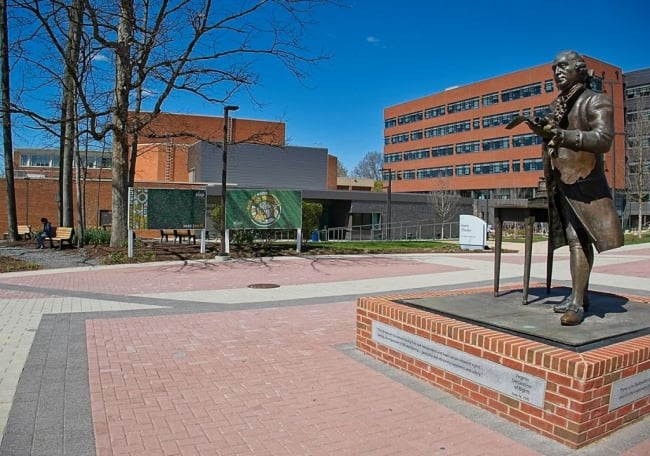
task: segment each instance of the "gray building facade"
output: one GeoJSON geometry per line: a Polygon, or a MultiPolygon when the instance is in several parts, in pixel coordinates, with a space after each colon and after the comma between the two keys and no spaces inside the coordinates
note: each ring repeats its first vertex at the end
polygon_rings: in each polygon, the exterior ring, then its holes
{"type": "MultiPolygon", "coordinates": [[[[228,184],[243,188],[264,188],[314,190],[327,190],[328,149],[324,148],[316,148],[289,146],[274,146],[259,144],[240,143],[242,144],[228,144],[227,155],[227,168],[228,184]]],[[[188,167],[190,171],[194,170],[195,182],[221,182],[223,158],[221,144],[202,141],[190,146],[188,153],[188,167]]]]}
{"type": "Polygon", "coordinates": [[[648,227],[650,223],[650,164],[650,68],[649,68],[624,73],[625,95],[626,150],[627,176],[627,185],[626,206],[623,216],[623,223],[626,228],[634,229],[639,226],[639,219],[642,226],[648,227]]]}

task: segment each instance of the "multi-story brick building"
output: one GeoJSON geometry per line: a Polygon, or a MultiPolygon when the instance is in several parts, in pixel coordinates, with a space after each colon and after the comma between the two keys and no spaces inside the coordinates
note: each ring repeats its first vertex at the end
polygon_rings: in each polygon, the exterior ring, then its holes
{"type": "Polygon", "coordinates": [[[625,211],[626,219],[630,228],[639,227],[639,216],[641,220],[641,226],[648,226],[650,221],[650,100],[650,68],[645,69],[628,72],[624,74],[625,88],[625,95],[628,171],[628,203],[625,211]]]}
{"type": "MultiPolygon", "coordinates": [[[[218,117],[162,113],[146,126],[139,137],[135,179],[141,186],[180,186],[193,181],[191,172],[188,168],[188,152],[190,145],[202,140],[223,143],[224,118],[218,117]]],[[[56,149],[16,148],[14,153],[16,205],[18,222],[37,227],[40,217],[44,216],[57,223],[59,208],[58,192],[60,164],[60,152],[56,149]]],[[[88,225],[110,224],[111,202],[111,149],[82,151],[81,155],[85,176],[83,180],[85,209],[88,225]]],[[[254,141],[269,145],[282,145],[285,141],[285,123],[237,118],[231,120],[228,130],[230,142],[254,141]]],[[[5,214],[0,219],[0,230],[7,231],[7,218],[5,214]]]]}
{"type": "MultiPolygon", "coordinates": [[[[384,180],[390,175],[394,192],[429,192],[442,189],[459,191],[461,195],[477,199],[529,198],[534,195],[542,176],[541,141],[523,125],[507,131],[505,126],[515,117],[521,114],[532,117],[544,115],[550,102],[558,95],[554,85],[551,63],[542,65],[452,89],[385,108],[384,113],[384,180]]],[[[610,186],[615,188],[618,206],[622,208],[624,204],[625,172],[625,141],[623,83],[621,70],[617,67],[586,56],[587,66],[594,70],[593,90],[607,92],[614,101],[616,137],[610,152],[606,157],[607,175],[610,186]]]]}
{"type": "MultiPolygon", "coordinates": [[[[136,181],[187,182],[192,179],[188,165],[188,149],[192,144],[202,141],[217,143],[224,143],[224,117],[219,117],[179,114],[161,113],[142,131],[138,138],[138,156],[135,175],[136,181]]],[[[253,143],[280,146],[285,145],[286,127],[285,123],[229,117],[228,134],[228,143],[253,143]]]]}
{"type": "MultiPolygon", "coordinates": [[[[401,226],[400,222],[432,220],[432,210],[425,195],[396,195],[388,205],[387,194],[369,191],[373,188],[372,182],[360,183],[358,179],[342,182],[340,186],[337,181],[337,158],[328,154],[328,149],[285,145],[285,123],[230,118],[229,135],[228,184],[244,188],[277,188],[302,190],[304,200],[322,203],[324,210],[322,225],[330,227],[347,227],[364,224],[367,229],[358,235],[369,236],[371,229],[390,220],[389,211],[394,215],[394,236],[413,234],[415,229],[410,225],[401,226]]],[[[138,187],[183,187],[198,185],[208,187],[208,212],[220,203],[222,170],[223,118],[172,114],[161,114],[138,136],[138,157],[136,162],[135,181],[138,187]]],[[[52,149],[16,149],[15,154],[16,172],[17,218],[20,224],[29,224],[37,228],[40,217],[45,216],[56,223],[59,203],[58,199],[59,151],[52,149]]],[[[86,224],[90,225],[107,225],[111,223],[111,185],[110,150],[91,152],[86,160],[90,171],[84,183],[86,224]]],[[[7,231],[6,215],[0,208],[0,230],[7,231]]],[[[434,236],[434,227],[431,222],[427,229],[418,233],[423,236],[434,236]]],[[[471,202],[464,201],[462,207],[464,213],[471,211],[471,202]]],[[[350,232],[343,229],[340,236],[350,232]]],[[[217,232],[210,227],[211,234],[217,232]]]]}

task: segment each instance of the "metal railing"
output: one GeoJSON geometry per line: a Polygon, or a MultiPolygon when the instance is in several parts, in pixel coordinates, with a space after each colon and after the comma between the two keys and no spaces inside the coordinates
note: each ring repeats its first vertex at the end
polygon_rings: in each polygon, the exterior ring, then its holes
{"type": "MultiPolygon", "coordinates": [[[[435,223],[428,221],[402,221],[389,224],[378,224],[356,225],[348,227],[329,227],[310,233],[302,233],[303,241],[373,241],[404,240],[429,240],[458,239],[459,233],[459,222],[435,223]]],[[[242,230],[248,232],[253,231],[248,235],[258,241],[262,240],[273,241],[290,241],[296,239],[296,230],[242,230]]],[[[238,230],[231,231],[231,242],[235,242],[238,230]]]]}
{"type": "Polygon", "coordinates": [[[357,225],[349,227],[335,227],[324,229],[319,231],[319,241],[374,241],[401,240],[420,240],[457,239],[459,231],[459,222],[439,223],[435,223],[428,221],[401,221],[390,224],[379,224],[357,225]]]}

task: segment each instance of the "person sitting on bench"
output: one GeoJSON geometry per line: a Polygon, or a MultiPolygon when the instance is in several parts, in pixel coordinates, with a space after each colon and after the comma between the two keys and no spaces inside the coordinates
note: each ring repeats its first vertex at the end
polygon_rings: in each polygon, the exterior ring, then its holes
{"type": "Polygon", "coordinates": [[[45,239],[52,237],[52,226],[50,222],[44,217],[40,220],[43,224],[43,229],[36,238],[37,242],[37,249],[44,249],[44,243],[45,239]]]}

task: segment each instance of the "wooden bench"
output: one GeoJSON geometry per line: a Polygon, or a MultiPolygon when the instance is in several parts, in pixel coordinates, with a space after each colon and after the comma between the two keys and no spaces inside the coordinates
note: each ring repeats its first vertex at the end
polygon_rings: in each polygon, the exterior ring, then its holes
{"type": "Polygon", "coordinates": [[[53,242],[59,242],[59,249],[62,249],[64,242],[67,242],[72,248],[72,241],[74,234],[74,229],[71,227],[52,227],[54,234],[53,236],[49,237],[50,241],[50,246],[53,247],[53,242]]]}
{"type": "Polygon", "coordinates": [[[173,242],[176,243],[178,235],[176,230],[172,229],[160,229],[160,242],[162,243],[164,238],[165,242],[169,242],[169,236],[173,236],[173,242]]]}
{"type": "MultiPolygon", "coordinates": [[[[164,240],[169,243],[169,237],[173,235],[173,242],[176,243],[182,244],[184,238],[187,238],[189,244],[191,243],[196,244],[197,232],[201,230],[189,229],[160,229],[160,240],[161,244],[164,240]]],[[[207,236],[207,230],[206,232],[206,238],[207,236]]]]}
{"type": "MultiPolygon", "coordinates": [[[[17,225],[17,237],[19,240],[22,236],[24,240],[31,239],[32,239],[32,236],[31,225],[17,225]]],[[[8,239],[8,233],[3,233],[4,239],[8,239]]]]}
{"type": "Polygon", "coordinates": [[[17,233],[18,237],[22,236],[25,240],[33,238],[32,237],[31,225],[18,225],[17,228],[17,233]]]}
{"type": "MultiPolygon", "coordinates": [[[[187,238],[189,244],[191,243],[196,244],[196,235],[198,230],[192,229],[160,229],[160,242],[164,241],[169,242],[169,236],[173,236],[173,242],[176,243],[182,244],[184,238],[187,238]]],[[[207,231],[206,234],[207,237],[207,231]]]]}
{"type": "Polygon", "coordinates": [[[196,230],[190,229],[181,229],[179,230],[174,230],[176,234],[176,238],[178,239],[180,245],[183,241],[183,238],[187,237],[189,245],[191,243],[196,244],[196,230]]]}

